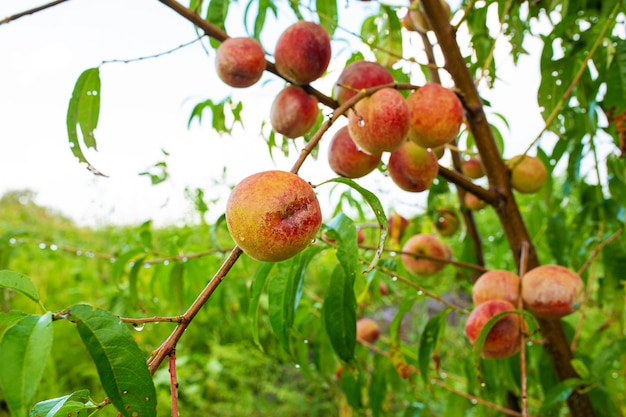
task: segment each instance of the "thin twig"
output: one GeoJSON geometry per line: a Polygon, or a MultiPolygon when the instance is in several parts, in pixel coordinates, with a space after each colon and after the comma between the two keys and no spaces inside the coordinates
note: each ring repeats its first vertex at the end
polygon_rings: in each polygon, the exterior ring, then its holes
{"type": "Polygon", "coordinates": [[[153,323],[168,322],[177,323],[182,321],[184,317],[180,316],[165,317],[153,316],[155,317],[139,318],[133,318],[119,317],[120,321],[127,323],[130,323],[134,325],[138,325],[148,323],[153,323]]]}
{"type": "Polygon", "coordinates": [[[5,24],[18,19],[38,12],[55,6],[69,0],[56,0],[49,3],[21,12],[0,20],[0,25],[5,24]]]}
{"type": "MultiPolygon", "coordinates": [[[[519,333],[520,341],[520,357],[521,389],[522,417],[528,417],[528,403],[527,380],[526,351],[525,323],[524,318],[519,315],[520,325],[519,333]]],[[[519,273],[520,278],[524,276],[527,270],[527,262],[530,248],[530,244],[527,242],[522,242],[521,249],[519,273]]],[[[518,311],[523,309],[523,305],[522,296],[518,297],[517,307],[518,311]]],[[[521,279],[520,281],[520,288],[521,286],[521,279]]]]}
{"type": "Polygon", "coordinates": [[[590,265],[600,253],[601,250],[613,241],[620,236],[624,229],[619,229],[598,245],[594,249],[589,257],[577,272],[579,276],[583,275],[590,265]]]}
{"type": "Polygon", "coordinates": [[[179,385],[177,381],[176,370],[176,362],[175,349],[173,349],[169,356],[169,361],[170,383],[170,389],[172,401],[172,417],[179,417],[178,402],[178,389],[179,385]]]}

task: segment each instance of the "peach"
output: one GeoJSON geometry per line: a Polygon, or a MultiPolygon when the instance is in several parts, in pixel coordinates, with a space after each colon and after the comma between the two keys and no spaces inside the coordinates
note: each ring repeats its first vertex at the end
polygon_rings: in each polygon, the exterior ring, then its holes
{"type": "Polygon", "coordinates": [[[485,174],[484,168],[480,158],[476,157],[470,157],[462,162],[462,173],[468,177],[472,179],[477,179],[483,177],[485,174]]]}
{"type": "Polygon", "coordinates": [[[383,66],[376,62],[362,60],[350,63],[345,67],[339,76],[335,85],[333,92],[335,98],[340,105],[346,102],[361,90],[380,85],[388,84],[394,82],[392,74],[383,66]]]}
{"type": "Polygon", "coordinates": [[[286,87],[275,97],[270,110],[270,122],[275,132],[289,138],[296,138],[302,136],[311,130],[317,121],[319,113],[318,101],[316,97],[307,93],[304,89],[298,86],[291,85],[286,87]]]}
{"type": "Polygon", "coordinates": [[[582,279],[574,272],[562,266],[556,265],[543,265],[535,268],[529,271],[522,277],[521,290],[522,299],[526,308],[533,313],[538,316],[550,318],[559,318],[570,314],[578,309],[584,285],[582,279]]]}
{"type": "Polygon", "coordinates": [[[290,26],[282,33],[277,41],[274,54],[276,70],[285,78],[297,84],[307,84],[317,79],[323,75],[329,64],[331,56],[331,47],[329,35],[322,26],[315,22],[299,21],[290,26]]]}
{"type": "Polygon", "coordinates": [[[394,210],[388,217],[388,227],[390,240],[392,248],[399,248],[403,236],[410,223],[407,219],[399,214],[394,210]]]}
{"type": "Polygon", "coordinates": [[[446,208],[437,211],[436,216],[435,223],[435,227],[439,233],[443,236],[448,237],[452,236],[459,230],[460,224],[460,220],[457,214],[453,210],[446,208]]]}
{"type": "Polygon", "coordinates": [[[464,202],[465,206],[469,209],[473,211],[477,211],[481,210],[487,206],[487,203],[473,194],[468,192],[465,193],[464,202]]]}
{"type": "Polygon", "coordinates": [[[548,173],[546,167],[540,159],[529,155],[517,155],[507,161],[507,165],[511,171],[511,184],[514,189],[521,193],[535,193],[539,191],[547,179],[548,173]]]}
{"type": "Polygon", "coordinates": [[[291,258],[306,248],[316,236],[321,226],[322,218],[319,202],[310,184],[293,173],[275,170],[256,173],[242,180],[232,191],[227,201],[225,214],[227,226],[231,236],[237,245],[249,256],[260,261],[277,262],[291,258]]]}
{"type": "MultiPolygon", "coordinates": [[[[360,227],[358,228],[357,229],[357,243],[358,245],[362,244],[365,240],[366,238],[365,233],[360,227]]],[[[334,239],[329,237],[325,230],[321,232],[321,239],[329,243],[333,244],[337,241],[334,239]]]]}
{"type": "Polygon", "coordinates": [[[265,52],[259,42],[253,38],[241,37],[236,38],[229,38],[222,42],[217,49],[215,62],[217,74],[223,82],[232,87],[241,88],[249,87],[257,82],[261,77],[266,68],[265,52]]]}
{"type": "Polygon", "coordinates": [[[472,298],[475,305],[478,305],[487,301],[495,299],[505,300],[516,306],[520,295],[520,279],[518,275],[505,270],[491,270],[482,274],[474,284],[472,290],[472,298]]]}
{"type": "Polygon", "coordinates": [[[391,152],[397,150],[404,143],[409,127],[409,113],[405,99],[399,91],[391,88],[384,88],[356,103],[353,109],[348,111],[348,130],[358,148],[369,154],[379,154],[383,152],[391,152]]]}
{"type": "Polygon", "coordinates": [[[378,323],[374,320],[370,318],[365,317],[358,320],[356,324],[356,337],[357,341],[370,343],[371,344],[376,343],[380,337],[381,332],[378,323]]]}
{"type": "Polygon", "coordinates": [[[426,148],[434,148],[450,142],[455,139],[460,129],[464,115],[462,103],[453,91],[435,83],[428,83],[413,92],[406,99],[410,115],[410,127],[408,137],[417,144],[426,148]]]}
{"type": "MultiPolygon", "coordinates": [[[[519,348],[521,333],[521,320],[519,314],[506,314],[500,318],[490,330],[483,344],[481,353],[483,357],[493,359],[501,359],[509,356],[517,352],[519,348]]],[[[474,345],[482,330],[492,317],[503,312],[515,310],[514,305],[507,301],[503,300],[489,300],[475,307],[468,317],[465,326],[465,333],[472,345],[474,345]]]]}
{"type": "Polygon", "coordinates": [[[344,126],[335,133],[330,142],[328,152],[328,160],[330,168],[338,175],[349,178],[360,178],[368,174],[378,167],[381,161],[382,154],[367,154],[359,150],[351,137],[347,126],[344,126]]]}
{"type": "Polygon", "coordinates": [[[431,258],[436,258],[444,260],[450,259],[450,253],[444,244],[434,235],[425,233],[421,233],[413,236],[408,239],[403,246],[401,259],[403,264],[408,271],[416,275],[425,276],[433,275],[443,269],[448,263],[414,256],[410,254],[419,255],[425,255],[431,258]]]}
{"type": "Polygon", "coordinates": [[[410,192],[421,192],[427,190],[432,184],[438,173],[439,168],[437,158],[434,152],[417,145],[407,140],[397,151],[392,152],[389,158],[388,167],[389,174],[394,183],[403,190],[410,192]]]}

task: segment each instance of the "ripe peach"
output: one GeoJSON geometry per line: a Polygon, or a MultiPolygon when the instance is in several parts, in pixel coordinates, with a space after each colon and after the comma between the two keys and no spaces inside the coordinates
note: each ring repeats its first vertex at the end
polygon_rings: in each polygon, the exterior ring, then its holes
{"type": "Polygon", "coordinates": [[[527,155],[517,155],[507,161],[507,165],[511,171],[511,184],[514,189],[521,193],[535,193],[540,190],[547,179],[548,173],[546,168],[542,161],[538,158],[527,155]]]}
{"type": "Polygon", "coordinates": [[[471,193],[467,192],[465,193],[464,202],[465,206],[471,210],[476,211],[482,210],[482,209],[486,207],[487,203],[479,198],[475,195],[471,193]]]}
{"type": "Polygon", "coordinates": [[[317,120],[319,113],[318,101],[316,97],[308,94],[305,90],[298,86],[291,85],[286,87],[275,97],[270,110],[270,122],[275,132],[279,133],[288,138],[296,138],[302,136],[311,130],[317,120]]]}
{"type": "Polygon", "coordinates": [[[370,318],[365,317],[358,320],[356,324],[356,337],[357,341],[366,342],[371,344],[375,343],[380,337],[381,332],[379,326],[377,322],[370,318]]]}
{"type": "Polygon", "coordinates": [[[408,137],[420,146],[427,148],[434,148],[450,142],[458,135],[463,119],[463,110],[462,103],[453,91],[435,83],[428,83],[410,94],[407,99],[410,116],[410,127],[408,137]]]}
{"type": "Polygon", "coordinates": [[[265,53],[259,42],[252,38],[240,37],[238,38],[229,38],[222,42],[217,49],[215,62],[217,74],[222,81],[231,87],[242,88],[248,87],[256,83],[261,77],[266,67],[265,53]]]}
{"type": "Polygon", "coordinates": [[[447,263],[413,256],[410,254],[421,255],[425,255],[429,257],[445,260],[450,259],[450,254],[445,244],[440,241],[437,237],[431,234],[421,233],[413,236],[406,241],[402,249],[403,253],[401,257],[402,263],[408,271],[416,275],[426,276],[435,274],[445,267],[447,263]]]}
{"type": "Polygon", "coordinates": [[[483,177],[485,173],[482,163],[478,157],[471,157],[463,161],[462,166],[462,170],[463,174],[472,179],[477,179],[483,177]]]}
{"type": "Polygon", "coordinates": [[[526,308],[530,311],[539,316],[551,318],[559,318],[567,315],[573,312],[578,308],[584,285],[582,279],[574,272],[562,266],[554,265],[543,265],[535,268],[529,271],[522,277],[521,292],[522,299],[526,308]]]}
{"type": "Polygon", "coordinates": [[[348,126],[349,132],[355,143],[363,152],[370,154],[379,154],[383,152],[391,152],[399,149],[406,137],[409,127],[409,114],[406,101],[400,92],[391,88],[384,88],[361,100],[355,104],[354,109],[350,109],[348,115],[348,126]]]}
{"type": "Polygon", "coordinates": [[[338,78],[333,91],[335,98],[339,104],[342,104],[354,96],[361,90],[380,85],[388,84],[394,82],[392,74],[383,66],[376,62],[362,60],[353,62],[346,66],[341,73],[338,78]]]}
{"type": "Polygon", "coordinates": [[[347,126],[344,126],[335,133],[329,145],[328,154],[328,159],[329,165],[334,172],[341,176],[349,178],[360,178],[372,172],[381,163],[382,154],[369,155],[359,150],[351,137],[347,126]]]}
{"type": "MultiPolygon", "coordinates": [[[[484,342],[481,353],[484,358],[499,359],[507,357],[517,352],[519,348],[520,342],[521,319],[518,314],[508,314],[501,317],[490,330],[484,342]]],[[[475,307],[468,317],[465,326],[465,333],[472,345],[475,343],[485,325],[494,316],[503,312],[515,310],[514,305],[507,301],[503,300],[489,300],[475,307]]]]}
{"type": "Polygon", "coordinates": [[[478,305],[484,302],[495,299],[499,299],[507,301],[516,306],[520,295],[520,279],[518,275],[505,270],[491,270],[482,274],[474,284],[472,290],[472,298],[475,305],[478,305]]]}
{"type": "Polygon", "coordinates": [[[439,233],[443,236],[448,237],[452,236],[459,230],[460,224],[460,220],[457,214],[453,210],[446,208],[437,211],[436,216],[435,223],[435,227],[439,233]]]}
{"type": "Polygon", "coordinates": [[[407,140],[397,151],[392,152],[389,158],[388,167],[389,174],[394,183],[403,190],[410,192],[419,192],[427,190],[432,184],[438,173],[438,161],[435,153],[407,140]]]}
{"type": "Polygon", "coordinates": [[[276,69],[283,77],[298,84],[307,84],[317,79],[323,75],[329,64],[331,56],[331,47],[329,35],[322,26],[314,22],[298,21],[289,27],[282,33],[277,41],[274,54],[276,69]]]}
{"type": "Polygon", "coordinates": [[[316,236],[321,226],[322,218],[319,202],[310,184],[295,174],[283,171],[273,170],[256,173],[244,179],[233,189],[227,201],[226,210],[226,223],[231,236],[236,243],[246,254],[255,259],[267,262],[277,262],[291,258],[306,248],[316,236]]]}
{"type": "MultiPolygon", "coordinates": [[[[365,241],[366,237],[364,232],[360,227],[358,228],[357,229],[357,244],[361,244],[365,241]]],[[[333,244],[337,241],[334,239],[329,237],[325,230],[321,232],[321,239],[329,243],[333,244]]]]}

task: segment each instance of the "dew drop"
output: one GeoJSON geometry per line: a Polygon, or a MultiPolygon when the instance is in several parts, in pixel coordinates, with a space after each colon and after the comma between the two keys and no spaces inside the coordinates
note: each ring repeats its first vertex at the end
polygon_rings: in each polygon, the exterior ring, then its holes
{"type": "Polygon", "coordinates": [[[44,243],[40,243],[39,246],[40,249],[46,249],[47,245],[44,243]]]}
{"type": "Polygon", "coordinates": [[[85,255],[90,258],[93,258],[95,256],[93,252],[86,252],[85,255]]]}
{"type": "Polygon", "coordinates": [[[82,256],[83,252],[81,250],[77,250],[76,252],[76,256],[82,256]]]}
{"type": "Polygon", "coordinates": [[[116,261],[116,259],[112,257],[109,259],[110,263],[115,263],[116,261]]]}
{"type": "Polygon", "coordinates": [[[440,373],[441,378],[445,378],[447,377],[447,373],[443,372],[440,373]]]}
{"type": "Polygon", "coordinates": [[[298,370],[300,368],[300,364],[295,364],[295,366],[298,370]]]}
{"type": "Polygon", "coordinates": [[[485,382],[481,382],[480,385],[480,386],[484,388],[485,386],[486,388],[486,383],[485,382]]]}
{"type": "Polygon", "coordinates": [[[14,238],[10,238],[9,241],[10,244],[13,245],[18,241],[14,238]]]}
{"type": "Polygon", "coordinates": [[[424,294],[425,293],[421,290],[418,290],[417,293],[418,296],[420,296],[424,294]]]}
{"type": "Polygon", "coordinates": [[[167,264],[168,266],[170,262],[169,261],[169,260],[164,260],[163,263],[163,265],[167,266],[167,264]]]}
{"type": "Polygon", "coordinates": [[[146,396],[145,399],[145,401],[150,401],[150,397],[148,396],[146,396]]]}
{"type": "Polygon", "coordinates": [[[358,116],[357,123],[357,124],[359,127],[363,127],[365,126],[365,122],[362,116],[358,116]]]}
{"type": "Polygon", "coordinates": [[[188,258],[187,257],[183,257],[182,260],[182,262],[187,262],[188,260],[188,258]]]}
{"type": "Polygon", "coordinates": [[[308,339],[304,339],[303,343],[306,344],[310,343],[309,342],[308,339]]]}
{"type": "Polygon", "coordinates": [[[122,393],[123,395],[127,395],[128,394],[128,390],[123,390],[122,393]]]}
{"type": "Polygon", "coordinates": [[[51,244],[50,247],[51,250],[54,251],[58,250],[58,246],[55,244],[51,244]]]}
{"type": "Polygon", "coordinates": [[[148,269],[149,267],[150,269],[152,265],[149,263],[145,263],[144,266],[144,268],[148,269]]]}
{"type": "Polygon", "coordinates": [[[493,242],[495,239],[495,237],[493,236],[488,236],[487,240],[490,242],[493,242]]]}
{"type": "Polygon", "coordinates": [[[129,266],[132,267],[136,264],[134,263],[136,262],[132,261],[130,263],[129,261],[129,266]]]}
{"type": "Polygon", "coordinates": [[[473,404],[477,404],[477,400],[476,399],[472,399],[471,402],[473,404]]]}
{"type": "Polygon", "coordinates": [[[144,329],[145,325],[144,323],[139,323],[141,324],[135,323],[133,325],[134,330],[140,332],[144,329]]]}
{"type": "Polygon", "coordinates": [[[390,255],[395,257],[397,254],[395,251],[391,251],[390,254],[390,255]]]}
{"type": "Polygon", "coordinates": [[[617,372],[613,372],[611,376],[615,379],[619,377],[617,376],[619,376],[617,372]]]}
{"type": "Polygon", "coordinates": [[[397,278],[398,277],[394,276],[390,279],[393,281],[397,281],[397,278]]]}

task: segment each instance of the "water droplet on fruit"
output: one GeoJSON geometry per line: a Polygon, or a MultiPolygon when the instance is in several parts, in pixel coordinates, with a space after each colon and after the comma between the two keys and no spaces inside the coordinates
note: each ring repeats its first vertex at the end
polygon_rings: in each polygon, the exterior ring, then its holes
{"type": "Polygon", "coordinates": [[[363,127],[365,126],[365,122],[363,118],[364,117],[358,116],[357,123],[357,124],[359,127],[363,127]]]}

